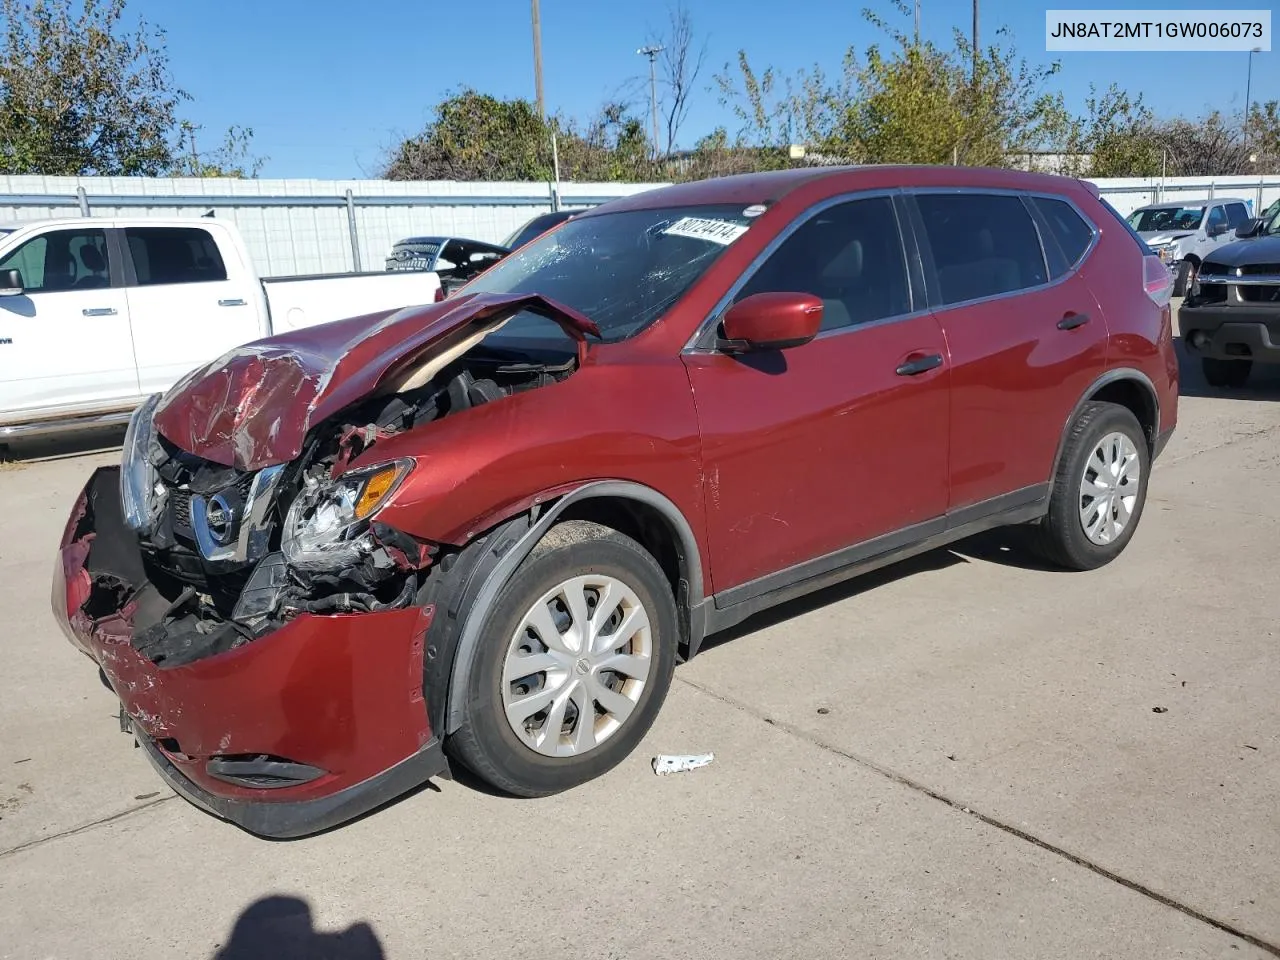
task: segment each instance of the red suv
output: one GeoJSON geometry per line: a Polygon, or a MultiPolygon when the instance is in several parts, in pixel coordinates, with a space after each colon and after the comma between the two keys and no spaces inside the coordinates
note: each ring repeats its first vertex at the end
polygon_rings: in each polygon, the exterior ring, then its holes
{"type": "Polygon", "coordinates": [[[134,736],[172,787],[201,807],[264,836],[297,836],[342,822],[460,763],[501,791],[526,796],[554,793],[604,773],[636,747],[660,709],[678,659],[694,656],[705,637],[773,604],[993,526],[1021,524],[1044,555],[1067,569],[1093,568],[1113,560],[1134,536],[1153,463],[1176,425],[1178,371],[1171,339],[1169,272],[1086,182],[979,168],[863,167],[739,176],[652,190],[584,212],[504,259],[445,302],[305,329],[237,348],[138,409],[120,465],[93,474],[66,524],[54,585],[54,609],[71,641],[98,663],[134,736]]]}

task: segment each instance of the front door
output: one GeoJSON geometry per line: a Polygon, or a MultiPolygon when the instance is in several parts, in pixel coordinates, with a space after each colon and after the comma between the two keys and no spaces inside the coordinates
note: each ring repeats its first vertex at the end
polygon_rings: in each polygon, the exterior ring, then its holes
{"type": "Polygon", "coordinates": [[[107,409],[139,394],[127,301],[105,230],[84,227],[43,232],[31,238],[0,260],[0,271],[17,270],[22,274],[23,293],[0,297],[0,417],[19,420],[23,413],[62,407],[78,410],[107,409]]]}
{"type": "Polygon", "coordinates": [[[848,200],[814,212],[746,281],[733,300],[768,291],[812,293],[824,301],[822,332],[812,342],[789,350],[731,356],[708,348],[685,353],[701,430],[705,505],[715,593],[734,588],[734,600],[764,591],[803,570],[770,575],[890,532],[942,517],[947,501],[948,374],[945,343],[935,317],[915,311],[895,204],[887,195],[848,200]]]}

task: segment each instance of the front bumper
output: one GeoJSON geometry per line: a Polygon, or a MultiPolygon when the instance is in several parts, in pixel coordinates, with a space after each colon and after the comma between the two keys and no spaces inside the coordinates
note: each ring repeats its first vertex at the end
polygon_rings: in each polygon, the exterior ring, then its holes
{"type": "Polygon", "coordinates": [[[1280,363],[1280,305],[1236,304],[1227,302],[1183,307],[1179,313],[1180,334],[1188,349],[1198,356],[1222,359],[1250,359],[1264,363],[1280,363]]]}
{"type": "Polygon", "coordinates": [[[69,640],[97,662],[130,719],[135,736],[165,780],[191,802],[256,834],[278,838],[303,836],[337,825],[385,802],[448,769],[439,743],[430,728],[422,686],[425,635],[434,613],[430,606],[334,616],[300,615],[249,644],[178,667],[159,667],[129,644],[145,576],[136,541],[120,517],[118,467],[96,470],[78,498],[61,541],[53,578],[52,611],[69,640]],[[228,776],[227,770],[288,770],[285,778],[228,776]]]}

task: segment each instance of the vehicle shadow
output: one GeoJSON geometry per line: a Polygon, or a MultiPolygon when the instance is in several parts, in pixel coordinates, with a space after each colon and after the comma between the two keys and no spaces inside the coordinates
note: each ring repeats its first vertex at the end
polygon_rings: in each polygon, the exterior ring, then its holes
{"type": "Polygon", "coordinates": [[[1185,397],[1233,399],[1274,402],[1280,395],[1280,365],[1254,363],[1247,384],[1240,388],[1214,387],[1207,384],[1202,371],[1201,358],[1189,350],[1181,336],[1173,338],[1179,366],[1179,395],[1185,397]]]}
{"type": "Polygon", "coordinates": [[[761,612],[733,627],[706,638],[700,650],[705,651],[810,612],[921,573],[946,569],[955,565],[980,561],[1029,570],[1070,575],[1069,571],[1039,559],[1026,545],[1026,528],[1014,526],[993,529],[921,555],[903,560],[881,569],[823,589],[761,612]]]}
{"type": "Polygon", "coordinates": [[[83,430],[56,436],[19,441],[0,442],[0,462],[37,462],[54,461],[119,450],[124,442],[125,427],[102,427],[83,430]]]}
{"type": "Polygon", "coordinates": [[[886,567],[775,606],[756,614],[728,629],[706,637],[700,649],[703,652],[818,609],[856,596],[904,578],[930,571],[946,569],[957,564],[968,563],[969,559],[949,549],[937,549],[890,565],[886,567]]]}
{"type": "Polygon", "coordinates": [[[234,924],[230,939],[213,954],[212,960],[376,960],[385,960],[386,955],[374,930],[368,923],[360,922],[333,934],[315,931],[310,904],[297,896],[273,895],[259,899],[244,910],[234,924]]]}

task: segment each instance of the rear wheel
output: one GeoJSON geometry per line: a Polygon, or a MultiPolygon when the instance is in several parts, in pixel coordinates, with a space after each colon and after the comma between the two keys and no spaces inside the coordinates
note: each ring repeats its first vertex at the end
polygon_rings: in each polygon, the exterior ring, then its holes
{"type": "Polygon", "coordinates": [[[1187,296],[1195,282],[1198,269],[1198,265],[1194,260],[1184,259],[1180,264],[1176,274],[1172,297],[1183,297],[1187,296]]]}
{"type": "Polygon", "coordinates": [[[1093,402],[1086,404],[1073,422],[1055,476],[1049,510],[1036,529],[1033,541],[1038,552],[1051,562],[1068,569],[1086,570],[1104,566],[1120,554],[1131,540],[1145,505],[1150,459],[1146,438],[1134,414],[1126,408],[1111,403],[1093,402]]]}
{"type": "Polygon", "coordinates": [[[1244,386],[1251,372],[1252,360],[1221,359],[1206,357],[1202,359],[1202,370],[1205,378],[1210,386],[1225,388],[1238,388],[1244,386]]]}
{"type": "Polygon", "coordinates": [[[670,686],[675,659],[677,616],[670,588],[658,562],[635,541],[608,527],[572,520],[553,528],[523,563],[499,595],[484,624],[482,645],[470,670],[463,722],[450,741],[450,750],[468,769],[497,789],[519,796],[540,796],[562,791],[603,774],[631,753],[652,724],[670,686]]]}

